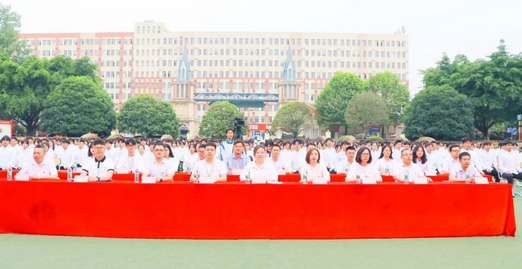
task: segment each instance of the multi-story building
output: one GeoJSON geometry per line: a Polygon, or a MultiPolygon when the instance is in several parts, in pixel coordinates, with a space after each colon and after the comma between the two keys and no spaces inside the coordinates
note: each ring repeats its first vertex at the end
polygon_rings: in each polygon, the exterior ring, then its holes
{"type": "MultiPolygon", "coordinates": [[[[181,122],[188,126],[192,135],[197,133],[201,119],[211,102],[209,94],[220,93],[222,98],[257,98],[258,93],[276,100],[257,107],[242,106],[250,129],[262,131],[268,129],[278,109],[284,102],[296,100],[306,102],[312,106],[318,95],[335,73],[339,71],[354,73],[364,80],[379,72],[390,71],[397,75],[407,86],[409,81],[408,40],[407,35],[332,33],[276,32],[191,32],[169,31],[162,22],[145,21],[136,23],[134,32],[122,33],[33,34],[22,34],[21,38],[27,39],[38,57],[52,57],[58,55],[67,55],[77,59],[86,56],[98,65],[104,87],[114,103],[115,109],[119,110],[124,102],[136,94],[149,93],[159,98],[172,102],[181,122]]],[[[317,137],[323,134],[317,126],[306,131],[306,137],[317,137]]]]}

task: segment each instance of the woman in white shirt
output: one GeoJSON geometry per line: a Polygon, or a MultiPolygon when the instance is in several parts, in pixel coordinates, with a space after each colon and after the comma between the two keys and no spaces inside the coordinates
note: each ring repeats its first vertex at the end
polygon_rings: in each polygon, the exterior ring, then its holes
{"type": "Polygon", "coordinates": [[[423,147],[419,145],[418,145],[414,148],[413,153],[413,162],[417,164],[421,169],[424,174],[426,174],[430,169],[430,165],[428,162],[427,156],[425,152],[423,147]]]}
{"type": "Polygon", "coordinates": [[[371,155],[373,160],[378,160],[380,157],[382,153],[377,142],[372,142],[371,145],[371,155]]]}
{"type": "Polygon", "coordinates": [[[382,182],[382,178],[376,165],[372,165],[372,159],[370,150],[367,146],[362,146],[358,151],[356,155],[356,162],[351,168],[346,178],[346,182],[352,182],[356,181],[361,180],[365,178],[373,179],[378,182],[382,182]]]}
{"type": "Polygon", "coordinates": [[[330,180],[330,175],[325,165],[320,163],[320,154],[319,150],[314,148],[309,150],[306,155],[305,159],[307,163],[301,167],[301,182],[312,181],[315,179],[325,179],[328,183],[330,180]]]}
{"type": "Polygon", "coordinates": [[[269,160],[265,160],[266,152],[265,147],[260,145],[255,147],[253,152],[254,154],[254,162],[249,162],[244,168],[240,176],[240,181],[251,180],[257,180],[270,181],[277,182],[278,178],[278,174],[273,164],[269,160]]]}
{"type": "Polygon", "coordinates": [[[180,160],[179,159],[174,157],[173,151],[171,147],[167,144],[164,144],[164,147],[169,151],[164,155],[165,162],[167,162],[169,166],[172,166],[175,170],[177,173],[180,162],[180,160]]]}
{"type": "Polygon", "coordinates": [[[393,175],[393,168],[395,164],[394,163],[392,155],[392,150],[391,146],[387,145],[382,148],[382,151],[379,159],[375,163],[378,168],[380,174],[383,175],[389,175],[389,176],[393,175]]]}

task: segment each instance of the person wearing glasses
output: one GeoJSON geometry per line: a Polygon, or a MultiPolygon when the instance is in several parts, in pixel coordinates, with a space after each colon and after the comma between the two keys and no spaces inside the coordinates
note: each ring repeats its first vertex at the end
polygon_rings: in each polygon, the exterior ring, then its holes
{"type": "Polygon", "coordinates": [[[450,154],[450,157],[446,159],[442,166],[442,174],[450,174],[451,169],[455,166],[460,164],[459,157],[460,152],[461,150],[460,146],[456,145],[451,145],[448,150],[450,154]]]}
{"type": "Polygon", "coordinates": [[[94,158],[87,158],[82,166],[83,170],[81,174],[83,176],[88,176],[88,180],[91,181],[106,182],[111,181],[114,173],[115,165],[114,161],[111,159],[106,157],[105,154],[106,149],[105,142],[101,139],[97,139],[92,142],[91,149],[92,154],[94,158]]]}
{"type": "Polygon", "coordinates": [[[346,177],[346,182],[355,182],[360,181],[364,178],[374,179],[377,182],[382,182],[382,178],[380,174],[377,166],[372,163],[372,158],[370,149],[366,146],[362,146],[358,151],[355,158],[356,162],[351,167],[346,177]]]}
{"type": "Polygon", "coordinates": [[[167,155],[171,153],[167,147],[169,146],[161,142],[157,142],[153,147],[154,161],[150,162],[145,166],[145,170],[142,176],[154,177],[156,180],[156,182],[173,181],[173,178],[178,167],[171,164],[165,157],[167,155]]]}

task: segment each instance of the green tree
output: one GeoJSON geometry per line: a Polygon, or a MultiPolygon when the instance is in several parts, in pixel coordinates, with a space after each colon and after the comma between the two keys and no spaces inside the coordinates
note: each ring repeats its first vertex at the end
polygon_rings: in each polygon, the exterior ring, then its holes
{"type": "Polygon", "coordinates": [[[387,70],[386,72],[378,73],[368,79],[368,91],[378,94],[383,100],[385,104],[388,117],[387,125],[395,125],[402,124],[402,118],[405,108],[409,101],[409,92],[405,85],[401,83],[398,77],[387,70]]]}
{"type": "Polygon", "coordinates": [[[179,134],[179,121],[171,104],[168,102],[156,99],[151,94],[141,94],[131,98],[125,102],[118,116],[118,123],[119,131],[129,133],[140,134],[146,137],[168,134],[178,138],[179,134]]]}
{"type": "Polygon", "coordinates": [[[5,52],[9,57],[13,57],[17,61],[21,61],[30,54],[30,50],[28,45],[26,41],[19,39],[20,30],[21,24],[21,17],[19,14],[12,10],[10,5],[5,5],[0,3],[0,52],[5,52]]]}
{"type": "Polygon", "coordinates": [[[474,130],[473,125],[473,109],[471,104],[466,96],[458,93],[455,89],[447,85],[443,86],[435,86],[426,88],[418,93],[407,108],[405,114],[405,135],[411,140],[415,140],[420,137],[427,136],[442,140],[459,140],[464,137],[473,137],[474,130]]]}
{"type": "MultiPolygon", "coordinates": [[[[226,129],[234,127],[234,118],[243,118],[243,113],[239,110],[237,106],[227,101],[213,102],[203,117],[200,125],[199,134],[200,136],[209,137],[226,137],[226,129]]],[[[246,128],[243,128],[243,133],[246,133],[246,128]]]]}
{"type": "Polygon", "coordinates": [[[370,92],[363,92],[354,96],[351,100],[348,106],[345,110],[345,120],[347,125],[351,127],[356,127],[360,126],[363,127],[363,134],[366,135],[371,125],[382,125],[388,121],[388,116],[385,103],[382,98],[378,94],[370,92]]]}
{"type": "Polygon", "coordinates": [[[271,126],[276,130],[279,130],[292,133],[296,137],[306,128],[310,126],[312,119],[312,114],[309,107],[305,104],[301,102],[291,102],[286,104],[281,108],[280,108],[275,116],[271,126]]]}
{"type": "Polygon", "coordinates": [[[327,128],[336,125],[344,125],[345,121],[344,112],[350,101],[356,94],[364,91],[366,87],[365,82],[355,75],[350,73],[337,72],[316,99],[315,107],[318,114],[317,123],[327,128]]]}
{"type": "Polygon", "coordinates": [[[474,126],[487,138],[491,127],[497,124],[512,121],[520,113],[519,106],[522,101],[522,56],[510,54],[507,50],[503,40],[501,41],[496,52],[487,57],[487,60],[481,59],[474,62],[470,62],[465,55],[459,55],[452,61],[445,54],[440,62],[438,62],[436,67],[423,71],[424,77],[423,81],[426,87],[434,86],[449,85],[459,92],[466,95],[473,106],[474,126]]]}
{"type": "Polygon", "coordinates": [[[64,134],[70,136],[80,136],[89,132],[96,133],[102,136],[107,136],[115,128],[116,122],[116,113],[114,110],[113,104],[107,93],[88,77],[70,77],[65,80],[49,94],[46,100],[44,110],[42,111],[41,124],[44,131],[49,134],[64,134]]]}
{"type": "Polygon", "coordinates": [[[77,60],[73,60],[69,57],[63,56],[59,56],[50,60],[44,59],[39,59],[34,56],[29,56],[21,63],[14,62],[4,55],[0,57],[0,111],[3,111],[2,117],[15,120],[27,128],[27,132],[32,135],[38,127],[40,119],[40,115],[44,107],[44,103],[49,93],[59,85],[65,78],[73,76],[85,76],[89,78],[98,86],[100,81],[96,74],[96,65],[90,64],[88,58],[84,58],[77,60]]]}

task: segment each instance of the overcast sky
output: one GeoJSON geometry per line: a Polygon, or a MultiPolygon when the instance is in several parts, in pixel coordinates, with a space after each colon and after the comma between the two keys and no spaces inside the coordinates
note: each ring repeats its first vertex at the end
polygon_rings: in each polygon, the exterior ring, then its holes
{"type": "Polygon", "coordinates": [[[150,0],[133,2],[129,1],[88,0],[84,1],[58,0],[0,0],[4,4],[10,4],[15,11],[22,15],[22,33],[127,32],[133,31],[134,22],[150,19],[163,22],[170,31],[281,31],[371,33],[392,34],[404,24],[409,37],[410,91],[414,94],[422,88],[422,78],[418,71],[435,65],[445,51],[451,57],[462,53],[472,59],[483,58],[495,51],[500,39],[504,39],[510,52],[519,54],[522,50],[522,24],[519,19],[519,14],[522,9],[522,1],[510,0],[451,0],[425,1],[403,0],[325,0],[317,1],[307,0],[295,1],[269,0],[259,1],[237,0],[201,0],[179,1],[150,0]]]}

